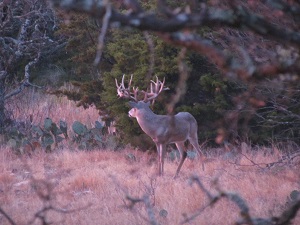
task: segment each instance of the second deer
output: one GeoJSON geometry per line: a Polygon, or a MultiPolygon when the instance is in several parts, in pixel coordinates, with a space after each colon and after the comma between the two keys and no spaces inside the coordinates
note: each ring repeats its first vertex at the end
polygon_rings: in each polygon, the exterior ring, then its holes
{"type": "Polygon", "coordinates": [[[165,80],[161,81],[156,77],[156,82],[151,80],[150,87],[150,92],[141,91],[144,95],[144,100],[138,100],[138,95],[139,91],[138,88],[131,87],[132,75],[127,88],[124,84],[124,74],[120,84],[116,81],[117,92],[119,97],[131,99],[129,103],[131,109],[128,116],[136,118],[139,125],[144,132],[149,136],[150,136],[156,145],[159,158],[159,175],[163,175],[164,171],[164,157],[166,152],[166,148],[169,143],[175,143],[180,153],[181,158],[174,177],[177,177],[184,162],[187,156],[187,153],[184,146],[185,141],[188,140],[198,152],[200,156],[202,155],[198,141],[197,131],[198,129],[197,123],[194,117],[189,112],[180,112],[174,116],[168,115],[158,115],[152,112],[150,108],[150,101],[154,101],[163,90],[168,90],[164,86],[165,80]]]}

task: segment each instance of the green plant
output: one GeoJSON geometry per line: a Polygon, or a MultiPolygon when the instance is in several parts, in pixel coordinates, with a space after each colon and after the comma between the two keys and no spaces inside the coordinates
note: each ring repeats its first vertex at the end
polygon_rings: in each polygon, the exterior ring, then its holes
{"type": "Polygon", "coordinates": [[[47,151],[50,151],[57,147],[58,143],[68,138],[67,129],[67,123],[61,120],[58,127],[50,118],[45,118],[43,126],[35,125],[28,125],[21,123],[15,126],[11,127],[7,133],[8,144],[12,149],[18,153],[23,153],[28,150],[34,150],[37,148],[43,148],[47,151]],[[63,133],[64,137],[61,136],[63,133]]]}
{"type": "Polygon", "coordinates": [[[72,126],[72,130],[74,131],[73,142],[78,143],[78,148],[81,149],[85,149],[89,150],[98,147],[102,148],[106,145],[104,145],[103,136],[103,128],[104,128],[100,123],[96,121],[95,127],[90,129],[89,129],[83,124],[78,121],[75,121],[72,126]]]}

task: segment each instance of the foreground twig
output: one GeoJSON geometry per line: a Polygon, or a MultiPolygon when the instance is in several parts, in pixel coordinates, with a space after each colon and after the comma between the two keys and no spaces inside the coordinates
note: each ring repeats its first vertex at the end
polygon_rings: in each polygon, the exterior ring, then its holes
{"type": "Polygon", "coordinates": [[[98,65],[100,63],[102,55],[104,43],[104,41],[107,31],[109,25],[109,21],[111,16],[111,10],[112,12],[111,6],[112,5],[108,3],[106,6],[106,12],[103,18],[102,26],[101,31],[98,38],[97,53],[94,63],[94,65],[98,65]]]}
{"type": "MultiPolygon", "coordinates": [[[[125,1],[128,10],[125,13],[114,8],[108,8],[109,1],[98,1],[94,2],[86,0],[74,1],[75,0],[65,1],[52,0],[54,6],[60,7],[66,10],[71,10],[86,13],[96,18],[101,18],[105,17],[109,14],[109,22],[118,26],[135,28],[142,31],[151,31],[155,33],[166,42],[192,50],[204,55],[221,70],[223,74],[229,77],[234,76],[243,79],[261,79],[267,76],[273,76],[282,73],[291,73],[300,71],[299,63],[296,60],[293,64],[288,64],[277,62],[273,62],[269,64],[264,64],[260,66],[248,65],[249,60],[244,62],[239,62],[231,57],[223,53],[222,49],[218,49],[216,45],[211,43],[207,40],[200,37],[193,29],[204,27],[202,26],[215,27],[223,26],[228,28],[243,29],[252,31],[261,36],[284,43],[289,43],[300,47],[300,32],[275,25],[261,16],[254,13],[243,7],[233,5],[232,9],[224,9],[212,7],[202,2],[201,9],[197,11],[183,10],[171,11],[163,4],[158,5],[164,8],[157,10],[165,15],[163,16],[145,12],[137,1],[133,0],[125,1]]],[[[300,7],[294,8],[281,2],[277,7],[282,7],[293,13],[300,7]]],[[[271,1],[271,5],[275,2],[271,1]]]]}
{"type": "Polygon", "coordinates": [[[146,208],[150,224],[155,225],[157,225],[158,224],[155,218],[155,214],[154,213],[153,208],[150,202],[149,196],[145,195],[141,198],[134,198],[130,196],[127,196],[126,199],[130,201],[128,208],[132,209],[135,205],[136,204],[141,202],[144,203],[144,204],[146,208]]]}
{"type": "Polygon", "coordinates": [[[0,207],[0,214],[2,214],[7,220],[11,225],[16,225],[16,224],[12,218],[0,207]]]}
{"type": "Polygon", "coordinates": [[[177,104],[180,99],[186,92],[186,82],[188,78],[189,74],[188,72],[188,68],[184,61],[187,51],[187,49],[183,47],[178,55],[179,74],[179,78],[178,83],[176,87],[176,94],[173,95],[172,98],[171,102],[168,104],[167,109],[168,113],[171,114],[173,113],[175,105],[177,104]]]}
{"type": "Polygon", "coordinates": [[[297,214],[300,208],[300,197],[284,211],[281,215],[277,217],[267,218],[255,218],[251,216],[249,208],[245,200],[235,193],[226,192],[217,187],[218,195],[212,195],[204,186],[201,181],[199,177],[195,176],[191,176],[191,182],[193,183],[195,182],[198,186],[206,195],[209,199],[208,205],[207,203],[206,206],[202,207],[195,213],[190,216],[185,216],[185,217],[181,224],[185,224],[193,220],[202,214],[205,209],[218,203],[222,198],[226,198],[235,204],[240,210],[239,215],[240,213],[241,219],[235,222],[236,225],[248,224],[251,225],[279,225],[290,224],[297,214]]]}

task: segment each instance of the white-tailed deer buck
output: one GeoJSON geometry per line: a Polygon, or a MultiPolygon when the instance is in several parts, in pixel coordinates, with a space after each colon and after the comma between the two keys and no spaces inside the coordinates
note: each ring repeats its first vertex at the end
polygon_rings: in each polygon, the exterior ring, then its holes
{"type": "Polygon", "coordinates": [[[159,158],[159,175],[163,175],[164,169],[164,157],[167,144],[171,143],[175,143],[181,155],[181,159],[174,177],[178,175],[183,164],[187,156],[187,153],[184,146],[184,142],[188,140],[198,152],[201,157],[201,153],[198,141],[197,131],[198,127],[195,119],[189,112],[180,112],[174,116],[168,115],[157,115],[150,110],[150,101],[154,101],[161,92],[168,89],[164,87],[165,79],[161,82],[156,76],[156,82],[151,80],[150,87],[150,92],[141,91],[144,95],[144,99],[139,101],[138,98],[139,89],[132,87],[132,92],[131,90],[132,75],[131,77],[127,89],[124,84],[124,74],[120,85],[116,79],[117,92],[119,97],[128,98],[134,100],[129,103],[132,109],[128,112],[130,117],[135,117],[142,130],[149,136],[150,136],[156,145],[159,158]]]}

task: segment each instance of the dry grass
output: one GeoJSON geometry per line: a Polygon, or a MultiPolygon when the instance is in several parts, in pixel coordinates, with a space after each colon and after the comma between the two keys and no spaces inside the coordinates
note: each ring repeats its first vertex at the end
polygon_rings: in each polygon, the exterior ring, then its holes
{"type": "MultiPolygon", "coordinates": [[[[117,152],[109,151],[79,151],[65,148],[52,153],[47,154],[41,150],[35,152],[30,156],[16,156],[4,145],[0,151],[0,207],[18,224],[41,224],[35,215],[40,210],[46,207],[56,207],[60,212],[53,210],[38,214],[54,224],[116,224],[120,225],[135,224],[148,224],[147,207],[142,203],[138,203],[131,209],[127,208],[130,203],[126,197],[140,198],[144,196],[148,196],[154,212],[155,218],[159,224],[180,224],[186,216],[190,216],[202,209],[202,213],[189,224],[233,224],[239,217],[239,210],[237,206],[224,199],[212,207],[203,208],[209,203],[209,199],[199,188],[196,184],[190,185],[189,180],[192,175],[197,175],[209,191],[216,194],[216,189],[238,193],[248,203],[252,217],[268,217],[277,216],[287,207],[286,202],[291,191],[300,189],[299,161],[292,164],[279,164],[269,169],[264,168],[266,163],[277,161],[281,155],[279,151],[275,151],[276,155],[264,150],[259,151],[255,155],[246,148],[238,149],[244,154],[237,157],[226,154],[215,153],[211,150],[207,150],[210,160],[205,163],[205,171],[203,171],[198,160],[187,160],[183,166],[180,176],[176,180],[172,179],[178,163],[167,160],[165,167],[165,177],[157,177],[157,156],[129,149],[117,152]],[[164,217],[159,215],[162,210],[168,214],[164,217]],[[134,155],[136,160],[132,159],[129,155],[134,155]]],[[[43,123],[44,118],[51,117],[55,123],[64,118],[69,125],[76,120],[88,125],[94,123],[98,116],[97,111],[92,108],[85,110],[81,108],[75,108],[75,104],[63,98],[49,97],[30,91],[27,96],[15,98],[10,108],[15,118],[22,121],[27,120],[29,115],[33,115],[34,123],[43,123]]],[[[0,214],[0,225],[10,223],[0,214]]],[[[300,215],[298,215],[293,224],[300,224],[300,215]]]]}
{"type": "MultiPolygon", "coordinates": [[[[263,169],[253,165],[249,160],[243,157],[237,162],[214,157],[206,164],[205,171],[202,170],[198,160],[188,160],[184,165],[179,178],[175,180],[171,179],[176,169],[177,163],[167,160],[166,167],[166,173],[164,177],[158,177],[156,173],[156,162],[151,159],[156,156],[131,150],[124,150],[119,152],[105,151],[74,151],[66,150],[49,154],[42,152],[36,152],[32,156],[16,157],[7,149],[2,149],[0,153],[0,199],[1,207],[19,224],[25,224],[33,218],[35,213],[43,207],[41,192],[44,196],[49,192],[51,205],[66,210],[76,210],[69,213],[50,212],[46,215],[47,219],[55,224],[148,224],[144,219],[148,217],[145,205],[141,203],[136,204],[131,211],[126,207],[129,203],[125,196],[138,197],[148,195],[154,211],[156,220],[161,224],[179,224],[184,219],[183,215],[191,215],[210,202],[206,195],[195,185],[190,185],[188,181],[191,175],[198,175],[209,192],[216,193],[216,185],[223,190],[239,193],[241,197],[245,199],[251,209],[250,214],[255,217],[265,217],[278,216],[286,207],[287,198],[292,190],[299,190],[300,186],[299,164],[263,169]],[[134,154],[137,161],[129,161],[127,154],[134,154]],[[168,212],[166,217],[159,216],[159,212],[164,209],[168,212]]],[[[194,220],[189,224],[232,224],[240,217],[237,206],[223,199],[213,207],[208,207],[194,220]]],[[[251,155],[246,155],[256,162],[266,162],[279,160],[271,155],[263,156],[263,154],[251,155]]],[[[8,224],[7,220],[0,216],[0,224],[8,224]]],[[[295,225],[300,223],[300,215],[294,221],[295,225]]]]}
{"type": "Polygon", "coordinates": [[[7,103],[7,107],[8,111],[12,117],[18,121],[29,121],[29,116],[32,115],[34,124],[43,124],[46,117],[51,118],[53,122],[58,123],[61,119],[68,123],[68,127],[71,127],[71,124],[76,120],[81,122],[89,127],[93,126],[99,115],[96,109],[93,107],[86,109],[76,107],[76,102],[70,101],[65,97],[59,97],[46,95],[41,92],[38,92],[32,89],[26,89],[22,94],[9,99],[7,103]]]}

